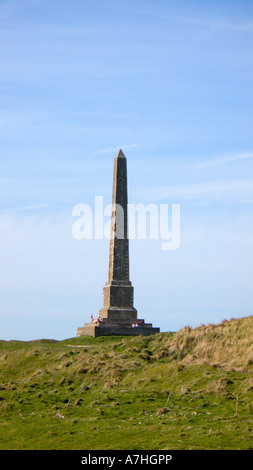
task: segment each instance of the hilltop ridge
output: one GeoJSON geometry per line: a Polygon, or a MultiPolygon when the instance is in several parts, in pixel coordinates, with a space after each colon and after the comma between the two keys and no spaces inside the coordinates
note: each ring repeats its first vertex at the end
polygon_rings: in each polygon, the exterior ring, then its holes
{"type": "Polygon", "coordinates": [[[161,355],[165,354],[175,360],[181,360],[186,363],[208,363],[211,365],[217,364],[228,367],[246,365],[253,362],[253,316],[237,319],[225,320],[219,324],[202,325],[194,329],[188,326],[184,328],[167,339],[165,337],[161,338],[161,347],[162,345],[161,355]]]}
{"type": "Polygon", "coordinates": [[[252,449],[253,406],[253,316],[223,322],[217,325],[202,325],[194,329],[188,326],[175,333],[161,333],[148,337],[106,337],[94,338],[88,337],[72,338],[61,341],[50,340],[20,341],[0,341],[0,449],[7,449],[206,449],[252,449]]]}

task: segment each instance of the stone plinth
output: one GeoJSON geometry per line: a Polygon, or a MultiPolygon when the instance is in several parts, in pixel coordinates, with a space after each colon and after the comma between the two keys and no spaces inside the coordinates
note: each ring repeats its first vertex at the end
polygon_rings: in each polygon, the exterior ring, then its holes
{"type": "Polygon", "coordinates": [[[160,332],[160,329],[154,327],[150,324],[144,324],[140,326],[134,327],[130,324],[124,323],[118,323],[104,324],[104,322],[97,323],[93,322],[91,323],[84,324],[84,327],[77,328],[77,337],[84,335],[96,337],[100,336],[111,335],[133,336],[137,336],[141,335],[146,336],[155,334],[160,332]]]}

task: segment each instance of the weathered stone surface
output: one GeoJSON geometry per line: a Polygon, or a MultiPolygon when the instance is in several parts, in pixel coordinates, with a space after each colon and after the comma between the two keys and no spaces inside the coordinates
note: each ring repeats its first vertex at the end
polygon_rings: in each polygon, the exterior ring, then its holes
{"type": "Polygon", "coordinates": [[[77,336],[81,336],[83,335],[96,337],[101,336],[121,335],[122,336],[141,336],[139,335],[147,336],[161,332],[159,328],[150,327],[144,328],[134,328],[114,325],[105,327],[96,326],[95,324],[90,323],[82,327],[77,329],[77,336]]]}
{"type": "Polygon", "coordinates": [[[111,232],[109,256],[108,279],[103,290],[103,306],[99,312],[99,321],[86,324],[81,328],[77,328],[77,336],[84,335],[98,336],[107,335],[148,335],[160,332],[159,328],[153,328],[151,324],[145,324],[144,320],[137,320],[137,311],[133,305],[133,287],[129,279],[129,251],[128,228],[128,219],[127,206],[128,202],[127,187],[127,164],[125,156],[121,150],[120,150],[114,161],[113,187],[112,202],[111,232]],[[133,326],[138,324],[138,327],[133,326]]]}

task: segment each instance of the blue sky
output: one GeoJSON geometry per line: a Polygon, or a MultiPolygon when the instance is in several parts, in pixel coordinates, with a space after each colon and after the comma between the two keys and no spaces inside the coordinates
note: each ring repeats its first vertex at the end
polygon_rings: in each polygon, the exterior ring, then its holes
{"type": "Polygon", "coordinates": [[[103,195],[105,204],[111,201],[113,159],[121,147],[127,157],[129,203],[181,204],[181,244],[177,251],[161,251],[161,240],[131,240],[130,245],[130,261],[131,279],[135,289],[135,305],[140,316],[165,331],[175,331],[186,325],[196,326],[253,314],[253,217],[252,213],[253,195],[253,2],[248,0],[237,1],[103,0],[37,0],[9,1],[0,0],[0,323],[0,339],[65,338],[75,336],[77,327],[88,321],[102,307],[102,290],[107,277],[109,240],[74,240],[72,236],[72,207],[79,203],[94,204],[95,195],[103,195]]]}

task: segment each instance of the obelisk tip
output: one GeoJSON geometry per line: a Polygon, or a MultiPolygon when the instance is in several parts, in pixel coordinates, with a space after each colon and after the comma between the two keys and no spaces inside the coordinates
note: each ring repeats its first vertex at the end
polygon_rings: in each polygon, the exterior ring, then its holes
{"type": "Polygon", "coordinates": [[[122,150],[120,149],[118,153],[116,158],[126,158],[122,150]]]}

